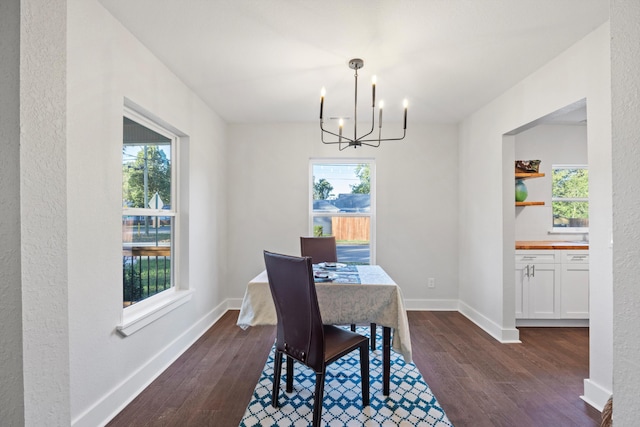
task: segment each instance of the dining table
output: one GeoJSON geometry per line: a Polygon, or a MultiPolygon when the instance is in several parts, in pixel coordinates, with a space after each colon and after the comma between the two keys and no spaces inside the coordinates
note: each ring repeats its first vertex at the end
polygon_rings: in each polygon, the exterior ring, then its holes
{"type": "MultiPolygon", "coordinates": [[[[406,363],[410,363],[412,359],[411,341],[407,315],[401,289],[380,265],[350,265],[339,263],[322,263],[313,265],[317,296],[323,324],[340,325],[369,325],[373,322],[382,328],[383,395],[389,395],[391,349],[401,354],[406,363]]],[[[242,303],[237,323],[241,328],[245,329],[251,326],[277,324],[277,315],[269,287],[267,274],[265,269],[248,283],[242,303]]]]}

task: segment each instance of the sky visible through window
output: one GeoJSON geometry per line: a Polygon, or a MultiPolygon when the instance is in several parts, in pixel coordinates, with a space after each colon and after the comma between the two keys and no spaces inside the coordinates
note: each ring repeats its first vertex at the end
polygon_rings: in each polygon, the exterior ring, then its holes
{"type": "MultiPolygon", "coordinates": [[[[125,164],[129,162],[133,161],[138,157],[138,153],[143,150],[144,145],[125,145],[123,148],[123,158],[122,163],[125,164]]],[[[151,145],[157,146],[159,150],[164,152],[168,160],[171,160],[171,154],[169,149],[165,149],[165,147],[170,148],[170,145],[150,144],[151,145]]]]}
{"type": "Polygon", "coordinates": [[[320,164],[315,164],[313,168],[314,181],[318,181],[323,178],[331,183],[333,187],[332,193],[337,197],[338,194],[348,194],[352,192],[351,186],[359,184],[360,180],[355,173],[356,164],[330,164],[326,165],[320,164]]]}

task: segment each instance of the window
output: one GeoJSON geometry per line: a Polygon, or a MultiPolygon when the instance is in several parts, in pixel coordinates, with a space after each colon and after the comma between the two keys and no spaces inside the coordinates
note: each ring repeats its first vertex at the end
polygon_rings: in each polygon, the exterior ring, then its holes
{"type": "Polygon", "coordinates": [[[552,202],[553,224],[554,229],[559,228],[565,230],[583,230],[587,229],[589,224],[588,179],[588,170],[586,165],[552,165],[552,202]]]}
{"type": "Polygon", "coordinates": [[[336,236],[338,261],[351,264],[368,264],[375,263],[375,235],[375,163],[371,160],[356,159],[342,160],[312,160],[310,164],[310,235],[319,236],[336,236]]]}
{"type": "Polygon", "coordinates": [[[148,298],[173,288],[175,273],[175,230],[177,214],[175,161],[177,136],[131,111],[126,110],[123,119],[122,175],[122,196],[123,306],[128,307],[148,298]]]}

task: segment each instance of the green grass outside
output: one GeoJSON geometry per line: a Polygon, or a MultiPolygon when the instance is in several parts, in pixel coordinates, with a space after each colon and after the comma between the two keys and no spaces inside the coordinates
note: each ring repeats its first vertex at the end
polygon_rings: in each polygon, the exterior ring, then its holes
{"type": "Polygon", "coordinates": [[[171,275],[170,266],[171,262],[169,257],[161,257],[156,258],[152,257],[142,257],[133,264],[126,264],[124,267],[123,283],[124,301],[130,303],[138,302],[170,288],[171,286],[171,275]]]}
{"type": "Polygon", "coordinates": [[[368,241],[350,240],[351,241],[345,240],[336,240],[336,243],[339,244],[358,245],[368,245],[371,243],[368,241]]]}

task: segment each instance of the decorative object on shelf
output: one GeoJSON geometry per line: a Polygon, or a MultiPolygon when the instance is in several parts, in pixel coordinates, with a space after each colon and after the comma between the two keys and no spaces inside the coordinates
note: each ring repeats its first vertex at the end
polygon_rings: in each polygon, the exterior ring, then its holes
{"type": "Polygon", "coordinates": [[[525,185],[523,181],[527,179],[534,178],[540,178],[545,176],[545,173],[534,172],[515,172],[516,186],[516,199],[515,206],[543,206],[546,204],[542,201],[524,201],[528,195],[528,190],[525,185]]]}
{"type": "Polygon", "coordinates": [[[518,202],[524,202],[526,199],[528,195],[528,191],[523,179],[516,179],[515,184],[515,201],[518,202]]]}
{"type": "Polygon", "coordinates": [[[539,167],[541,160],[515,160],[515,173],[538,173],[539,167]]]}
{"type": "Polygon", "coordinates": [[[349,60],[349,68],[355,69],[355,88],[354,105],[353,128],[353,139],[343,135],[344,118],[340,118],[338,129],[338,133],[333,132],[325,129],[323,125],[323,113],[324,99],[326,92],[324,86],[321,91],[320,110],[320,117],[321,139],[324,144],[338,144],[339,150],[341,151],[349,147],[357,148],[363,145],[374,147],[379,147],[382,141],[394,141],[404,139],[406,135],[408,102],[405,98],[403,105],[404,109],[403,132],[402,137],[390,138],[382,138],[381,133],[382,127],[383,101],[379,102],[378,127],[378,138],[366,138],[373,133],[375,128],[375,109],[376,87],[376,76],[372,77],[372,105],[371,128],[368,133],[358,136],[357,129],[357,100],[358,90],[357,86],[358,80],[358,70],[364,67],[364,60],[357,58],[349,60]],[[325,140],[325,133],[336,138],[335,140],[325,140]]]}

